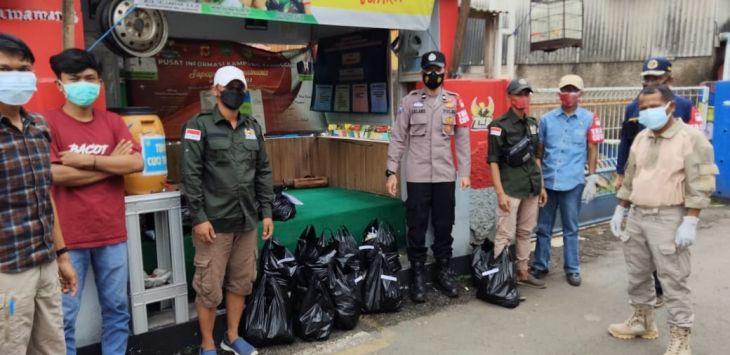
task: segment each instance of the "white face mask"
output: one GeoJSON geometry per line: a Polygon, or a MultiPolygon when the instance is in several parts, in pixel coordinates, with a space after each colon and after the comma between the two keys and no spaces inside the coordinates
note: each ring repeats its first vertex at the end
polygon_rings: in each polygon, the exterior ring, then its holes
{"type": "Polygon", "coordinates": [[[37,79],[33,72],[23,71],[6,71],[4,72],[0,72],[0,102],[13,106],[20,106],[25,104],[30,101],[31,98],[37,89],[36,83],[37,79]]]}

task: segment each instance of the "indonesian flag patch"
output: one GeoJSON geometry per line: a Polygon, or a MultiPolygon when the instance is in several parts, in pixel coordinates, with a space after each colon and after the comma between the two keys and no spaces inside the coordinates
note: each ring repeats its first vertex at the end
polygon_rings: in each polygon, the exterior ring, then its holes
{"type": "Polygon", "coordinates": [[[200,141],[201,137],[201,132],[200,130],[192,129],[189,128],[185,130],[184,138],[188,140],[199,141],[200,141]]]}
{"type": "Polygon", "coordinates": [[[502,130],[501,128],[497,127],[491,127],[490,130],[490,134],[496,136],[501,136],[502,130]]]}

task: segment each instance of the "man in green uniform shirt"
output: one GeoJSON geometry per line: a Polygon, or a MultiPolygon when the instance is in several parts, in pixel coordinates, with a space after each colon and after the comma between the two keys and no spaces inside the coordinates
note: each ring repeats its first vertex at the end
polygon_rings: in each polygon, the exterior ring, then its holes
{"type": "Polygon", "coordinates": [[[543,187],[540,163],[536,158],[536,149],[539,142],[536,118],[527,116],[532,90],[526,79],[515,79],[510,82],[507,89],[510,100],[510,108],[503,116],[489,124],[488,149],[488,159],[498,199],[496,231],[494,250],[495,258],[516,238],[516,264],[518,284],[539,288],[545,288],[545,283],[528,273],[528,262],[530,254],[530,238],[537,222],[538,206],[543,206],[547,200],[547,194],[543,187]]]}
{"type": "Polygon", "coordinates": [[[215,354],[213,331],[217,307],[223,299],[222,289],[226,288],[227,331],[221,344],[221,348],[239,355],[256,353],[255,349],[238,335],[239,324],[245,305],[245,297],[251,293],[256,274],[257,223],[259,210],[263,217],[263,239],[269,239],[273,232],[272,211],[273,191],[271,170],[265,148],[261,128],[252,117],[239,113],[246,87],[246,81],[242,70],[232,66],[219,68],[214,77],[214,84],[211,90],[216,99],[216,106],[213,112],[197,115],[186,124],[183,133],[183,187],[192,215],[195,252],[193,286],[196,292],[196,307],[202,336],[201,355],[215,354]]]}

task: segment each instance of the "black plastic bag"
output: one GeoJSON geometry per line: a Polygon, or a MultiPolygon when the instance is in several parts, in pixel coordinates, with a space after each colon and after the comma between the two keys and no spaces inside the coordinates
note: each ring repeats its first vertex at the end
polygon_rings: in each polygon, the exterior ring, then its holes
{"type": "Polygon", "coordinates": [[[320,253],[317,244],[319,240],[316,233],[314,226],[310,224],[306,226],[300,235],[295,252],[296,259],[299,264],[303,264],[310,260],[317,259],[320,253]]]}
{"type": "MultiPolygon", "coordinates": [[[[387,261],[390,267],[390,271],[396,273],[402,269],[402,266],[399,259],[398,249],[394,231],[392,227],[389,223],[375,219],[367,226],[363,233],[363,246],[360,247],[361,249],[373,246],[383,252],[386,256],[387,261]]],[[[373,259],[378,254],[373,251],[365,253],[365,259],[367,263],[371,263],[373,259]]]]}
{"type": "Polygon", "coordinates": [[[293,285],[293,281],[298,265],[292,253],[284,246],[272,237],[264,243],[261,259],[263,272],[273,278],[282,288],[286,292],[290,291],[293,285]]]}
{"type": "Polygon", "coordinates": [[[257,282],[253,294],[248,298],[243,321],[243,337],[255,346],[267,346],[293,343],[294,339],[292,323],[292,312],[289,296],[276,280],[263,272],[257,282]]]}
{"type": "Polygon", "coordinates": [[[362,235],[363,245],[374,245],[379,246],[382,251],[386,253],[394,253],[398,251],[395,235],[392,227],[389,223],[375,219],[365,228],[362,235]]]}
{"type": "Polygon", "coordinates": [[[327,340],[331,333],[332,327],[335,317],[335,307],[324,284],[318,278],[313,278],[309,288],[303,298],[296,317],[296,332],[299,337],[306,341],[318,341],[327,340]]]}
{"type": "Polygon", "coordinates": [[[341,266],[345,266],[350,258],[356,255],[359,251],[358,246],[356,241],[352,235],[344,225],[340,226],[334,234],[332,241],[337,252],[337,259],[340,265],[341,266]]]}
{"type": "Polygon", "coordinates": [[[366,275],[363,293],[363,308],[366,313],[374,313],[395,312],[399,310],[402,304],[403,298],[399,283],[396,274],[390,270],[386,255],[380,251],[370,264],[366,275]]]}
{"type": "Polygon", "coordinates": [[[342,267],[339,263],[333,263],[330,268],[330,271],[328,279],[329,283],[329,291],[335,306],[336,311],[334,325],[337,329],[348,330],[354,329],[357,325],[361,311],[361,302],[360,297],[355,279],[344,273],[342,267]]]}
{"type": "Polygon", "coordinates": [[[280,221],[286,221],[295,217],[296,215],[296,206],[288,198],[283,195],[283,187],[274,187],[275,196],[272,205],[272,214],[273,220],[280,221]]]}
{"type": "Polygon", "coordinates": [[[520,296],[517,288],[514,263],[512,259],[510,249],[506,247],[497,258],[493,258],[493,249],[486,251],[480,248],[475,251],[472,262],[472,275],[477,288],[477,297],[487,302],[508,308],[514,308],[518,306],[520,302],[520,296]]]}
{"type": "Polygon", "coordinates": [[[313,279],[319,280],[322,284],[327,285],[329,276],[329,270],[331,266],[335,261],[336,251],[332,244],[322,251],[322,254],[318,257],[309,261],[299,265],[296,272],[295,279],[294,302],[298,310],[308,290],[312,287],[313,279]]]}

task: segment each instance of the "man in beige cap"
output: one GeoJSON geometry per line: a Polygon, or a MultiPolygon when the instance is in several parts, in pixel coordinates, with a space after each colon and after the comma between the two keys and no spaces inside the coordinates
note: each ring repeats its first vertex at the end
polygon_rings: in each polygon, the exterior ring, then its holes
{"type": "Polygon", "coordinates": [[[216,100],[214,112],[198,114],[187,123],[183,132],[183,190],[189,204],[193,222],[193,241],[195,248],[194,262],[196,269],[192,284],[196,292],[196,308],[199,319],[202,341],[200,353],[204,355],[216,354],[213,332],[217,307],[223,299],[222,288],[226,289],[227,329],[220,348],[238,355],[256,354],[256,350],[238,335],[239,324],[245,305],[245,297],[251,294],[256,275],[257,224],[260,210],[263,217],[263,239],[269,239],[273,233],[272,210],[273,193],[272,174],[266,152],[261,128],[255,119],[238,111],[244,100],[246,81],[242,71],[232,65],[217,69],[211,91],[216,100]]]}
{"type": "Polygon", "coordinates": [[[561,106],[545,114],[539,122],[539,141],[537,155],[543,169],[544,185],[548,195],[547,202],[539,211],[535,259],[531,271],[535,277],[540,278],[548,272],[550,257],[552,235],[556,214],[559,210],[562,220],[564,247],[564,270],[568,284],[578,287],[581,283],[578,232],[578,218],[582,201],[588,203],[596,196],[596,170],[598,151],[597,144],[603,141],[603,133],[598,118],[594,113],[579,106],[579,101],[584,87],[582,78],[576,75],[565,75],[559,83],[561,106]],[[584,170],[587,161],[590,175],[586,178],[584,170]]]}

